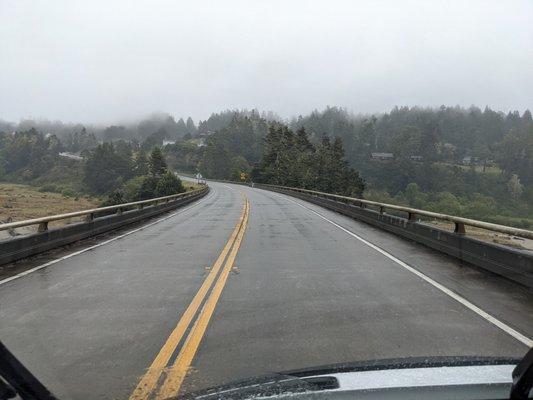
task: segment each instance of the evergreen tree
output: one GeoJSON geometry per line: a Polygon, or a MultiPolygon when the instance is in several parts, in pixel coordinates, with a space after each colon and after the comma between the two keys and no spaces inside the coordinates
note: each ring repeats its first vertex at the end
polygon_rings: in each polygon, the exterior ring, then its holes
{"type": "Polygon", "coordinates": [[[125,180],[129,179],[132,175],[130,160],[124,158],[117,154],[112,143],[105,142],[97,146],[91,153],[85,164],[83,181],[88,188],[90,192],[97,194],[103,194],[119,187],[125,180]]]}
{"type": "Polygon", "coordinates": [[[308,139],[306,130],[302,128],[295,134],[286,126],[279,124],[272,124],[265,139],[265,144],[263,157],[257,167],[253,169],[252,178],[262,182],[286,186],[302,187],[327,192],[361,197],[364,188],[364,184],[357,171],[349,167],[345,157],[342,139],[336,137],[332,145],[328,136],[324,135],[320,144],[315,148],[308,139]]]}
{"type": "Polygon", "coordinates": [[[155,196],[160,197],[167,196],[184,192],[185,189],[180,179],[172,172],[167,170],[160,178],[157,183],[155,189],[155,196]]]}
{"type": "Polygon", "coordinates": [[[140,150],[137,153],[133,163],[133,171],[136,176],[145,175],[149,172],[149,167],[148,160],[144,151],[140,150]]]}
{"type": "Polygon", "coordinates": [[[188,134],[195,135],[197,131],[197,129],[191,117],[188,117],[186,121],[186,130],[188,134]]]}
{"type": "Polygon", "coordinates": [[[186,124],[185,123],[183,119],[184,118],[180,118],[177,123],[176,126],[177,135],[180,137],[181,137],[187,133],[188,133],[186,124]]]}
{"type": "Polygon", "coordinates": [[[231,172],[230,162],[231,158],[221,142],[217,137],[209,137],[202,160],[199,167],[201,173],[205,176],[216,179],[229,179],[231,172]]]}
{"type": "Polygon", "coordinates": [[[150,155],[149,162],[149,170],[150,174],[157,177],[161,176],[165,173],[167,169],[167,165],[162,152],[159,147],[154,147],[150,155]]]}

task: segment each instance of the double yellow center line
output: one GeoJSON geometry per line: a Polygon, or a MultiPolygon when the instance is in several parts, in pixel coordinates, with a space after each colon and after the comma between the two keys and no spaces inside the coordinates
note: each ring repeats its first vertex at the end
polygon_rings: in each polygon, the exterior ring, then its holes
{"type": "Polygon", "coordinates": [[[243,209],[239,220],[229,239],[211,269],[208,275],[167,340],[131,395],[129,400],[163,399],[178,395],[181,386],[207,328],[235,260],[245,232],[250,208],[248,199],[243,193],[244,201],[243,209]],[[180,350],[174,363],[168,367],[169,362],[211,288],[218,275],[217,280],[195,321],[180,350]],[[221,266],[224,265],[220,274],[221,266]]]}

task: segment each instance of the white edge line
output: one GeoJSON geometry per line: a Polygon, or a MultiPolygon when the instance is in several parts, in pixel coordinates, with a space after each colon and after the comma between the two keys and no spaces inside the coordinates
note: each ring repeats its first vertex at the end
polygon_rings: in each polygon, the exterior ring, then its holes
{"type": "Polygon", "coordinates": [[[311,212],[340,229],[383,255],[401,266],[449,296],[480,316],[530,348],[533,347],[533,340],[527,337],[483,310],[472,303],[463,297],[444,286],[418,270],[392,255],[385,250],[336,223],[318,212],[300,203],[289,198],[285,199],[311,212]]]}
{"type": "Polygon", "coordinates": [[[22,272],[13,276],[0,280],[0,285],[1,285],[22,277],[34,272],[70,258],[112,242],[137,232],[173,217],[179,214],[183,213],[207,200],[213,196],[211,193],[209,196],[201,199],[190,206],[179,210],[179,211],[166,216],[155,221],[112,238],[97,244],[72,253],[66,255],[57,259],[52,260],[46,263],[22,272]]]}

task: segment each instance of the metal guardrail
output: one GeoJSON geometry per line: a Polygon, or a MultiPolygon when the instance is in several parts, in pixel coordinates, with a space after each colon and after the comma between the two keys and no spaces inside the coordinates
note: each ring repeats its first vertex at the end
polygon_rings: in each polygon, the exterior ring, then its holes
{"type": "Polygon", "coordinates": [[[470,226],[524,238],[533,239],[533,231],[517,228],[466,218],[444,214],[408,207],[384,203],[368,200],[332,194],[311,190],[274,185],[262,184],[257,185],[310,194],[319,197],[327,198],[346,203],[350,203],[363,208],[367,206],[377,207],[377,211],[381,214],[384,214],[386,209],[404,212],[408,214],[408,221],[416,222],[418,216],[428,217],[451,222],[455,224],[454,232],[458,234],[466,234],[465,226],[470,226]]]}
{"type": "Polygon", "coordinates": [[[145,200],[91,209],[37,218],[33,219],[0,224],[0,231],[34,225],[38,225],[38,232],[44,232],[48,230],[48,222],[76,217],[85,216],[86,223],[95,220],[95,214],[102,213],[107,213],[114,210],[117,214],[121,214],[125,209],[134,208],[141,209],[147,205],[156,205],[162,203],[167,203],[174,200],[187,198],[204,192],[209,189],[206,187],[183,193],[167,196],[145,200]]]}

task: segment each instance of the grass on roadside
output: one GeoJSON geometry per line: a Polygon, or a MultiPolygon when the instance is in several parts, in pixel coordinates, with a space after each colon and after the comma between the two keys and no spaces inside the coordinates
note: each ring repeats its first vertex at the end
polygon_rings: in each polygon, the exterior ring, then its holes
{"type": "Polygon", "coordinates": [[[185,187],[187,191],[198,190],[196,189],[200,189],[205,186],[203,185],[198,184],[195,182],[182,180],[182,183],[184,187],[185,187]]]}
{"type": "MultiPolygon", "coordinates": [[[[12,221],[18,221],[81,210],[94,208],[98,206],[100,200],[98,198],[86,197],[65,196],[59,193],[45,192],[41,191],[36,187],[20,184],[4,183],[0,183],[0,222],[4,223],[12,221]]],[[[54,222],[55,226],[65,225],[72,221],[66,220],[54,222]]]]}
{"type": "MultiPolygon", "coordinates": [[[[502,233],[495,232],[475,227],[467,226],[466,229],[467,235],[483,241],[494,243],[519,249],[533,251],[533,240],[517,237],[502,233]]],[[[447,221],[434,220],[426,222],[448,231],[453,231],[454,227],[454,224],[447,221]]]]}
{"type": "MultiPolygon", "coordinates": [[[[19,221],[89,209],[96,208],[101,205],[102,200],[99,197],[67,195],[59,193],[46,191],[47,186],[38,187],[21,184],[17,184],[0,182],[0,223],[19,221]]],[[[63,226],[81,219],[80,217],[75,219],[67,219],[50,222],[50,227],[63,226]]],[[[204,186],[188,181],[183,181],[183,184],[187,191],[199,189],[204,186]]],[[[17,232],[21,234],[28,233],[35,231],[36,226],[17,228],[17,232]]],[[[5,231],[0,231],[0,240],[9,237],[9,232],[5,231]]]]}

